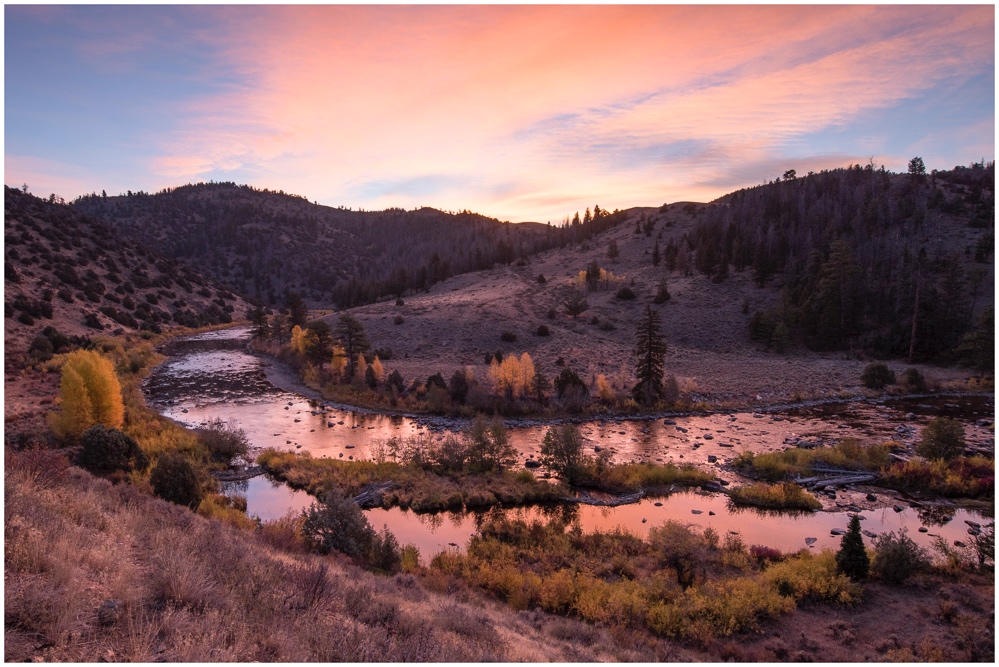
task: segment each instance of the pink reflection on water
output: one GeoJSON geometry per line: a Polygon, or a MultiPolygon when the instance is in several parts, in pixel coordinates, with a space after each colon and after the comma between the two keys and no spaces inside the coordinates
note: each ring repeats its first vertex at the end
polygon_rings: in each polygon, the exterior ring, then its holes
{"type": "MultiPolygon", "coordinates": [[[[711,526],[723,538],[734,530],[747,546],[759,544],[790,552],[805,548],[817,550],[839,547],[841,538],[830,533],[833,528],[846,529],[850,515],[845,512],[784,513],[732,508],[726,497],[720,494],[682,493],[660,500],[647,499],[635,504],[615,507],[578,506],[577,518],[583,532],[608,531],[619,528],[645,538],[651,528],[672,519],[701,530],[711,526]],[[816,538],[810,548],[806,543],[806,538],[816,538]]],[[[451,515],[439,525],[430,518],[397,508],[367,510],[368,521],[379,530],[384,523],[402,544],[415,544],[426,559],[448,548],[464,550],[477,528],[475,514],[451,515]]],[[[908,534],[920,546],[930,548],[934,535],[939,535],[951,543],[955,540],[968,540],[966,519],[985,524],[989,521],[976,513],[958,509],[950,521],[942,526],[928,526],[929,533],[916,532],[923,523],[915,510],[908,507],[901,513],[888,509],[861,512],[863,529],[876,534],[908,527],[908,534]]],[[[547,521],[540,508],[515,508],[503,510],[508,517],[530,521],[547,521]]],[[[865,535],[865,542],[870,546],[873,540],[865,535]]]]}

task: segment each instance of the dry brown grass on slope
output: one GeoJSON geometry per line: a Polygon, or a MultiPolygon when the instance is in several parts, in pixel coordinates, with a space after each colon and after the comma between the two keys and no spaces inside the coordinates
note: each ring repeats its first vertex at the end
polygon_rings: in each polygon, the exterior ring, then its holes
{"type": "Polygon", "coordinates": [[[559,619],[519,615],[450,584],[444,594],[427,591],[413,576],[377,577],[342,561],[275,549],[255,534],[239,532],[121,484],[116,486],[69,466],[53,452],[34,453],[5,451],[5,660],[94,661],[101,659],[136,661],[500,661],[649,660],[662,653],[662,642],[617,641],[605,631],[578,624],[568,633],[559,619]],[[109,599],[118,601],[118,613],[106,614],[102,625],[99,610],[109,599]],[[599,639],[583,646],[573,637],[596,633],[599,639]]]}

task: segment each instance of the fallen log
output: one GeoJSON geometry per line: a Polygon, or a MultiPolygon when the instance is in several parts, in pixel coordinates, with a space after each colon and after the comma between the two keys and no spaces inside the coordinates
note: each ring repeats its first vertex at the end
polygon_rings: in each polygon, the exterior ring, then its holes
{"type": "Polygon", "coordinates": [[[378,507],[382,506],[382,494],[386,491],[393,489],[396,485],[394,481],[386,481],[388,482],[376,483],[370,485],[360,493],[354,497],[354,502],[363,509],[378,507]]]}
{"type": "Polygon", "coordinates": [[[611,507],[636,503],[645,495],[645,490],[635,493],[608,499],[595,498],[584,491],[577,496],[564,498],[565,501],[596,506],[602,506],[611,507]]]}
{"type": "Polygon", "coordinates": [[[814,490],[823,490],[830,486],[843,486],[849,484],[855,484],[871,482],[875,481],[878,476],[871,474],[863,475],[845,476],[822,479],[815,482],[813,486],[814,490]]]}

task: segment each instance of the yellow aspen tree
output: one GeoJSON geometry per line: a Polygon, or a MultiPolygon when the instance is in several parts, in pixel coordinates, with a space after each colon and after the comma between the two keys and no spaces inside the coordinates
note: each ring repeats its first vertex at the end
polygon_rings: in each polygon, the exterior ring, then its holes
{"type": "Polygon", "coordinates": [[[371,365],[374,375],[376,380],[379,384],[383,382],[384,376],[384,370],[379,358],[376,354],[371,365]]]}
{"type": "Polygon", "coordinates": [[[512,353],[509,357],[505,358],[501,365],[501,372],[503,388],[507,396],[512,398],[515,397],[517,382],[519,375],[519,361],[512,353]]]}
{"type": "Polygon", "coordinates": [[[359,378],[362,380],[365,378],[368,364],[367,364],[365,359],[363,353],[358,353],[358,357],[356,366],[355,371],[355,378],[359,378]]]}
{"type": "Polygon", "coordinates": [[[331,368],[338,381],[341,380],[347,365],[347,356],[343,347],[339,345],[334,346],[333,355],[331,361],[331,368]]]}
{"type": "Polygon", "coordinates": [[[517,387],[516,392],[518,396],[524,396],[528,395],[531,389],[531,384],[535,375],[535,370],[532,358],[526,351],[521,356],[519,364],[517,387]]]}
{"type": "Polygon", "coordinates": [[[615,400],[616,396],[614,391],[604,374],[599,374],[596,379],[596,386],[600,400],[609,403],[613,402],[615,400]]]}
{"type": "Polygon", "coordinates": [[[74,369],[80,374],[87,389],[93,412],[94,422],[110,428],[120,428],[124,421],[124,407],[120,383],[110,360],[93,351],[80,350],[72,354],[83,353],[75,363],[74,369]]]}
{"type": "Polygon", "coordinates": [[[304,355],[307,351],[308,342],[306,337],[306,333],[299,325],[295,325],[292,330],[291,335],[291,346],[293,350],[300,354],[304,355]]]}
{"type": "Polygon", "coordinates": [[[503,375],[500,363],[495,359],[494,357],[490,363],[489,374],[490,379],[493,385],[494,392],[500,394],[504,392],[503,379],[503,375]]]}
{"type": "Polygon", "coordinates": [[[63,365],[59,401],[62,411],[49,417],[49,423],[54,432],[61,437],[78,437],[91,426],[98,424],[111,428],[120,428],[124,420],[124,407],[120,384],[111,361],[94,351],[78,350],[67,355],[63,365]]]}
{"type": "Polygon", "coordinates": [[[77,438],[94,423],[92,405],[82,377],[71,367],[66,366],[63,370],[60,387],[60,396],[58,401],[62,411],[49,413],[48,420],[50,427],[59,438],[77,438]]]}

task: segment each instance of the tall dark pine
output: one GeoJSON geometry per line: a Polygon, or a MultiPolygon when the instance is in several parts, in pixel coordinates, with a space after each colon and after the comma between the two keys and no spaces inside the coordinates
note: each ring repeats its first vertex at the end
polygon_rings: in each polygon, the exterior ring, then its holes
{"type": "Polygon", "coordinates": [[[636,352],[638,358],[637,373],[638,381],[632,392],[635,400],[645,405],[649,405],[660,399],[663,393],[663,385],[664,363],[667,350],[667,344],[661,330],[661,319],[658,313],[647,305],[646,313],[643,317],[637,331],[636,352]]]}
{"type": "Polygon", "coordinates": [[[835,557],[838,571],[846,575],[855,581],[861,581],[867,579],[870,563],[863,540],[860,525],[859,515],[853,513],[846,534],[842,537],[841,546],[835,557]]]}
{"type": "Polygon", "coordinates": [[[353,378],[358,353],[367,352],[370,347],[370,343],[367,337],[362,324],[353,316],[341,313],[334,331],[334,336],[343,348],[347,356],[348,369],[347,374],[348,378],[353,378]]]}
{"type": "Polygon", "coordinates": [[[300,294],[296,293],[289,293],[286,298],[286,305],[289,311],[289,315],[290,323],[292,327],[296,325],[304,327],[306,323],[308,315],[307,308],[300,294]]]}

